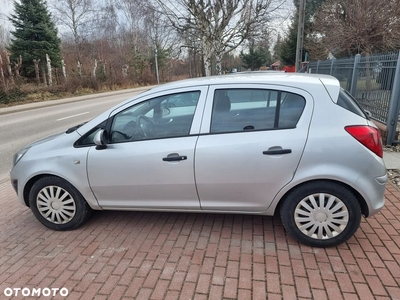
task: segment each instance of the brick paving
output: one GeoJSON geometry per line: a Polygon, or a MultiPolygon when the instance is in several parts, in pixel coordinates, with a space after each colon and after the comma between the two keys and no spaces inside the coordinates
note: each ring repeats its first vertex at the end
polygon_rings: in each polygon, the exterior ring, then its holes
{"type": "MultiPolygon", "coordinates": [[[[21,296],[8,297],[4,294],[7,288],[68,288],[68,299],[263,299],[400,299],[400,192],[389,183],[386,190],[386,207],[376,216],[363,220],[355,236],[346,243],[334,248],[319,249],[301,245],[286,235],[278,218],[255,216],[211,214],[124,212],[95,212],[91,219],[81,228],[68,232],[57,232],[47,229],[36,220],[30,210],[18,203],[10,184],[6,182],[0,185],[0,283],[0,299],[21,299],[21,296]]],[[[66,299],[59,294],[53,299],[66,299]]]]}

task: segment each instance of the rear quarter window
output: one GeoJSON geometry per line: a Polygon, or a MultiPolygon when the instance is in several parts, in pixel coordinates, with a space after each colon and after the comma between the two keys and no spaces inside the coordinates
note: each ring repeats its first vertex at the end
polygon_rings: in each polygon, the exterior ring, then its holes
{"type": "Polygon", "coordinates": [[[339,93],[337,104],[345,109],[350,111],[364,118],[368,118],[364,111],[358,103],[357,100],[352,97],[353,96],[343,89],[341,89],[339,93]]]}

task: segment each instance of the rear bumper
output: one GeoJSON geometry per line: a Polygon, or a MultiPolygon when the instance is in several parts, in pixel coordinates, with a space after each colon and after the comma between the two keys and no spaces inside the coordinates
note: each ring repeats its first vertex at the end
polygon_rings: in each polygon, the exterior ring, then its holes
{"type": "Polygon", "coordinates": [[[363,175],[359,177],[355,183],[359,192],[360,192],[364,199],[368,208],[368,212],[365,212],[365,216],[369,217],[374,215],[380,211],[384,205],[385,201],[384,194],[386,185],[388,178],[386,172],[384,176],[374,177],[373,178],[369,172],[372,168],[368,168],[363,175]]]}

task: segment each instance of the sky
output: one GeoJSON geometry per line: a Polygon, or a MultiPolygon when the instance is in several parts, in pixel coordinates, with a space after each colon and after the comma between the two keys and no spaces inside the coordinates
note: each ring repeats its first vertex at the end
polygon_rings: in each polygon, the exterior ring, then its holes
{"type": "Polygon", "coordinates": [[[12,12],[13,8],[13,4],[12,1],[8,0],[0,0],[0,24],[2,25],[9,24],[8,19],[8,15],[12,12]]]}
{"type": "MultiPolygon", "coordinates": [[[[271,25],[275,30],[271,37],[273,43],[275,41],[278,34],[284,34],[285,30],[290,24],[290,19],[289,17],[290,13],[294,8],[292,0],[286,0],[284,7],[284,11],[287,11],[287,13],[283,13],[282,17],[273,21],[271,25]]],[[[0,27],[11,30],[12,27],[8,19],[8,17],[13,10],[13,0],[0,0],[0,27]]]]}

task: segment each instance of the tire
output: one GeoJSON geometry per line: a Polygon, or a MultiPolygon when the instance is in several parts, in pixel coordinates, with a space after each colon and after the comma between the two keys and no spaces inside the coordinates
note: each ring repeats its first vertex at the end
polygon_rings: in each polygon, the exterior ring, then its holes
{"type": "Polygon", "coordinates": [[[316,181],[301,185],[287,195],[281,207],[280,214],[283,225],[287,232],[301,243],[314,247],[331,247],[336,246],[346,241],[355,234],[360,225],[361,219],[361,207],[356,197],[351,190],[340,184],[328,181],[316,181]]]}
{"type": "Polygon", "coordinates": [[[79,191],[68,182],[58,177],[48,176],[49,177],[44,177],[35,182],[30,191],[29,196],[29,202],[31,210],[37,219],[43,224],[49,228],[60,231],[71,230],[75,229],[87,220],[91,213],[91,209],[79,191]]]}

